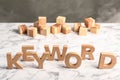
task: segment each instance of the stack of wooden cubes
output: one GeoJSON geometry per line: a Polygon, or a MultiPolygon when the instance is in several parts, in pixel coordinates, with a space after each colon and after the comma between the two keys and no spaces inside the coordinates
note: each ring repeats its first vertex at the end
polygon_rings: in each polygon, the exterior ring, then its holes
{"type": "Polygon", "coordinates": [[[94,19],[90,17],[91,18],[85,18],[84,23],[84,24],[83,26],[80,22],[74,23],[74,31],[79,33],[79,35],[84,36],[86,36],[88,31],[91,31],[89,32],[97,34],[100,30],[100,25],[94,22],[96,21],[94,19]]]}
{"type": "MultiPolygon", "coordinates": [[[[47,17],[43,16],[39,16],[37,21],[34,22],[33,26],[29,26],[29,27],[26,25],[25,24],[19,25],[18,30],[19,28],[19,32],[22,36],[22,34],[27,34],[29,36],[33,37],[37,36],[38,33],[42,35],[45,35],[46,36],[50,34],[50,33],[55,34],[64,33],[62,34],[67,34],[71,32],[72,30],[70,26],[66,24],[66,17],[62,16],[58,16],[56,19],[56,23],[51,26],[52,27],[48,26],[47,25],[47,17]]],[[[88,31],[91,31],[89,32],[97,34],[100,30],[100,25],[94,22],[96,21],[91,17],[87,18],[85,18],[84,23],[84,25],[83,25],[79,22],[74,23],[74,31],[77,32],[78,32],[78,34],[82,36],[86,36],[88,31]]]]}
{"type": "Polygon", "coordinates": [[[66,24],[66,17],[62,16],[58,16],[56,19],[56,23],[55,24],[51,26],[51,33],[56,34],[61,33],[61,32],[65,34],[67,34],[71,32],[71,27],[66,24]]]}
{"type": "Polygon", "coordinates": [[[47,22],[47,18],[43,16],[39,16],[38,19],[39,20],[34,23],[34,27],[37,27],[38,33],[42,34],[40,35],[45,35],[46,36],[50,34],[50,26],[49,28],[46,24],[47,22]]]}

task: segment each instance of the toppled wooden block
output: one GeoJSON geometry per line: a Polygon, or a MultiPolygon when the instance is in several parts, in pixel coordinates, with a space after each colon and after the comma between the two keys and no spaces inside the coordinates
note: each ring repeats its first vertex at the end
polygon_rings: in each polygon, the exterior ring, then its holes
{"type": "Polygon", "coordinates": [[[61,32],[61,25],[59,24],[55,24],[51,27],[51,31],[53,34],[57,34],[61,32]]]}
{"type": "Polygon", "coordinates": [[[18,29],[20,34],[22,35],[23,34],[27,34],[27,27],[24,23],[23,25],[19,25],[18,29]]]}
{"type": "Polygon", "coordinates": [[[85,25],[87,28],[94,27],[95,23],[95,20],[91,17],[89,18],[85,18],[84,23],[85,21],[85,25]]]}
{"type": "Polygon", "coordinates": [[[39,16],[38,19],[38,26],[41,26],[46,25],[47,19],[45,16],[39,16]]]}
{"type": "Polygon", "coordinates": [[[46,36],[50,34],[50,27],[46,27],[48,26],[44,27],[46,28],[40,29],[40,33],[41,35],[45,35],[46,36]]]}
{"type": "Polygon", "coordinates": [[[35,27],[29,27],[27,31],[27,35],[33,37],[35,37],[37,34],[37,28],[35,27]]]}
{"type": "Polygon", "coordinates": [[[77,32],[79,31],[80,27],[82,27],[81,23],[77,22],[79,23],[74,23],[74,31],[77,32]]]}
{"type": "Polygon", "coordinates": [[[88,35],[87,34],[87,28],[83,27],[82,26],[79,30],[79,35],[84,36],[88,35]]]}
{"type": "Polygon", "coordinates": [[[56,19],[56,23],[59,24],[63,25],[66,21],[66,17],[62,16],[58,16],[56,19]]]}
{"type": "Polygon", "coordinates": [[[71,32],[71,27],[65,24],[63,25],[62,26],[62,31],[61,29],[62,33],[67,34],[71,32]]]}
{"type": "Polygon", "coordinates": [[[99,33],[100,29],[100,25],[99,24],[95,24],[95,26],[94,27],[90,27],[90,31],[91,33],[95,33],[95,34],[99,33]]]}

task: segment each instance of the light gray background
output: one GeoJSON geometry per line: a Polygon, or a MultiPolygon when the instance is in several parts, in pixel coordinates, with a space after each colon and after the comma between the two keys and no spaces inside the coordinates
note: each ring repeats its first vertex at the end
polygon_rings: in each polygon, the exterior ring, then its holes
{"type": "Polygon", "coordinates": [[[0,0],[0,22],[32,22],[36,20],[38,16],[47,16],[48,20],[48,22],[54,22],[57,16],[62,15],[67,17],[67,22],[74,22],[78,21],[82,22],[83,21],[85,17],[90,17],[90,16],[96,19],[98,23],[99,22],[120,22],[120,0],[0,0]]]}

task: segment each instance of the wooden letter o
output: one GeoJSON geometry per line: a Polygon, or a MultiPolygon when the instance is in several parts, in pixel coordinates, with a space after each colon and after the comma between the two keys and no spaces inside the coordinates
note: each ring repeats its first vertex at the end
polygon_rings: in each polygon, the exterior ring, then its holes
{"type": "Polygon", "coordinates": [[[80,56],[80,55],[75,52],[71,52],[67,54],[65,58],[65,63],[68,68],[78,68],[81,64],[82,60],[80,56]],[[71,57],[75,57],[77,60],[78,61],[74,64],[71,64],[69,60],[70,60],[71,57]]]}

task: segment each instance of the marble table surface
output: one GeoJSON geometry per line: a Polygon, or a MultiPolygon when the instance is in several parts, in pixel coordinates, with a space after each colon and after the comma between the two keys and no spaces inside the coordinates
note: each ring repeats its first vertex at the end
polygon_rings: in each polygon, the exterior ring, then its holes
{"type": "MultiPolygon", "coordinates": [[[[60,33],[55,35],[51,34],[49,36],[37,35],[37,37],[33,38],[26,35],[21,36],[21,35],[18,34],[18,25],[23,23],[0,23],[0,80],[120,80],[120,23],[100,23],[101,25],[101,30],[99,34],[93,34],[88,32],[87,36],[79,36],[77,33],[73,32],[70,33],[65,35],[65,34],[60,33]],[[54,45],[59,45],[61,50],[62,50],[63,45],[68,45],[68,52],[72,51],[81,53],[81,45],[84,44],[91,44],[95,46],[95,50],[94,54],[95,60],[91,61],[92,60],[83,60],[81,65],[79,68],[75,69],[70,69],[65,67],[65,65],[64,61],[55,61],[57,60],[51,61],[45,61],[44,64],[43,69],[38,69],[37,67],[37,63],[35,62],[20,62],[23,66],[25,68],[21,69],[10,69],[12,70],[7,69],[6,53],[10,51],[12,54],[13,55],[20,51],[21,51],[21,46],[24,45],[34,45],[35,49],[35,51],[39,53],[41,56],[44,51],[44,45],[48,43],[51,48],[54,45]],[[97,68],[99,60],[100,52],[113,52],[117,57],[117,64],[111,69],[99,69],[97,68]]],[[[69,25],[72,27],[73,27],[73,23],[66,23],[69,25]]],[[[32,25],[32,23],[26,23],[24,24],[31,25],[32,25]]],[[[54,23],[49,23],[46,25],[51,25],[54,23]]]]}

